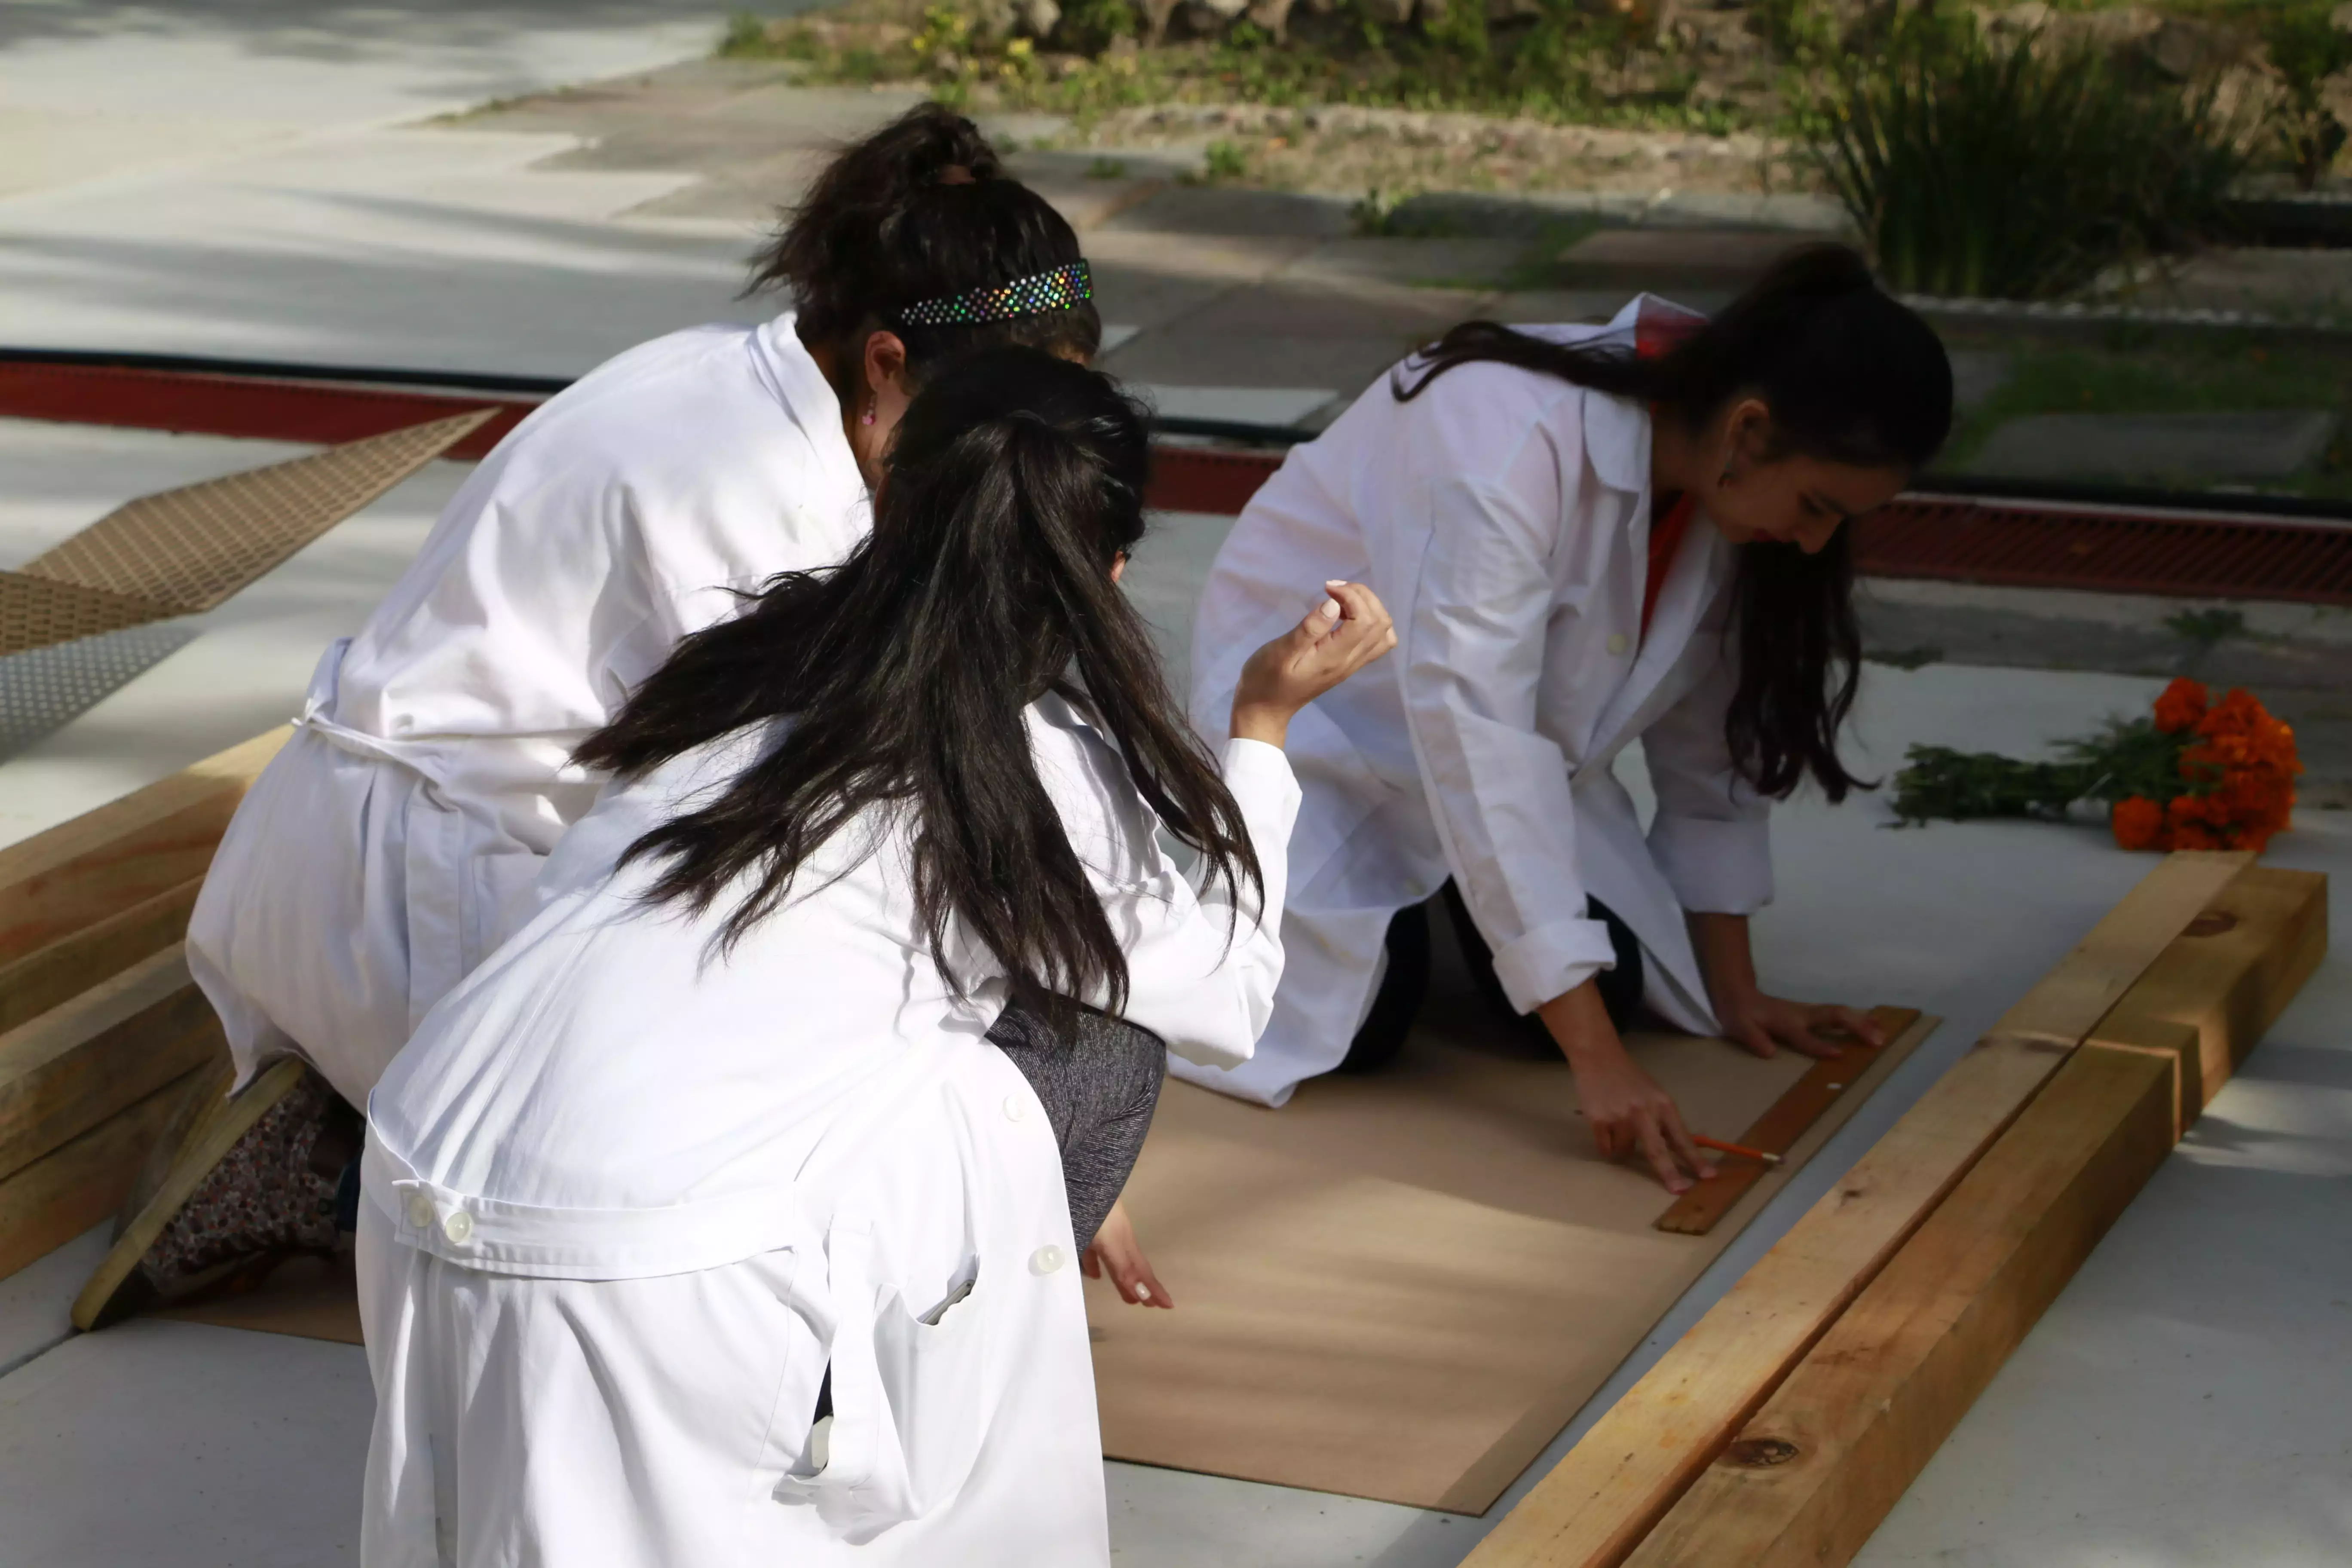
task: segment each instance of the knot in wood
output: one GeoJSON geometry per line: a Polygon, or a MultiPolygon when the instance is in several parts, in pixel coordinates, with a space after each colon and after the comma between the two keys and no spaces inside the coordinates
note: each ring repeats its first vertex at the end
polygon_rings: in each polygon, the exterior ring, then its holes
{"type": "Polygon", "coordinates": [[[1745,1438],[1732,1443],[1726,1453],[1727,1461],[1745,1468],[1767,1468],[1785,1464],[1798,1457],[1800,1450],[1796,1445],[1784,1439],[1771,1437],[1745,1438]]]}
{"type": "Polygon", "coordinates": [[[2234,929],[2239,922],[2235,914],[2221,910],[2209,910],[2200,914],[2186,928],[2185,934],[2193,937],[2209,937],[2222,934],[2234,929]]]}

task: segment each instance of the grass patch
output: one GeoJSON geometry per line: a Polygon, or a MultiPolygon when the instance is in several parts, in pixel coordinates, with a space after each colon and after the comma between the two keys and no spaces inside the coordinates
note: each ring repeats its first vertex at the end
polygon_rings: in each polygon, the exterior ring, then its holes
{"type": "MultiPolygon", "coordinates": [[[[2118,333],[2111,347],[2017,350],[2009,377],[1959,424],[1938,468],[1965,468],[1998,426],[2025,416],[2065,413],[2154,414],[2332,409],[2352,428],[2352,351],[2290,344],[2218,331],[2198,337],[2178,333],[2152,342],[2140,333],[2118,333]]],[[[2352,456],[2341,433],[2313,472],[2264,486],[2286,493],[2352,500],[2352,456]]]]}
{"type": "Polygon", "coordinates": [[[978,108],[1054,111],[1084,122],[1114,110],[1169,103],[1256,103],[1280,108],[1348,104],[1432,110],[1465,110],[1565,122],[1682,129],[1721,134],[1756,123],[1758,116],[1699,91],[1698,71],[1671,36],[1657,36],[1645,7],[1588,10],[1572,0],[1533,0],[1533,14],[1490,25],[1483,3],[1449,5],[1442,19],[1400,26],[1379,24],[1359,0],[1341,0],[1325,15],[1297,6],[1282,38],[1243,20],[1218,36],[1142,42],[1142,19],[1128,0],[1071,0],[1047,38],[1015,37],[981,9],[912,0],[855,0],[835,9],[772,23],[744,13],[730,23],[718,49],[725,58],[798,60],[814,81],[926,83],[942,100],[978,108]]]}

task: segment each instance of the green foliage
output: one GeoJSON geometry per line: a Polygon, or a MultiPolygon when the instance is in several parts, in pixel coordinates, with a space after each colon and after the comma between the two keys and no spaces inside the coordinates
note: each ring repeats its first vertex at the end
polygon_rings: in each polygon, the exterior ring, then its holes
{"type": "Polygon", "coordinates": [[[1123,160],[1107,156],[1097,156],[1090,163],[1087,171],[1087,178],[1101,180],[1117,180],[1126,178],[1128,172],[1128,166],[1123,160]]]}
{"type": "Polygon", "coordinates": [[[2164,623],[2167,627],[2200,652],[2208,651],[2224,641],[2246,635],[2247,624],[2242,612],[2224,606],[2203,610],[2184,612],[2168,617],[2164,623]]]}
{"type": "Polygon", "coordinates": [[[1880,272],[1897,289],[1931,294],[2030,299],[2065,294],[2120,260],[2181,249],[2226,227],[2226,193],[2246,163],[2240,138],[2217,110],[2213,89],[2144,86],[2130,79],[2089,44],[2043,47],[2031,35],[2002,43],[1989,38],[1969,15],[1897,22],[1878,47],[1853,51],[1831,67],[1799,117],[1809,156],[1869,238],[1880,272]]]}
{"type": "Polygon", "coordinates": [[[1922,646],[1898,649],[1874,649],[1865,653],[1864,657],[1867,661],[1906,670],[1915,670],[1944,661],[1945,654],[1941,647],[1922,646]]]}
{"type": "Polygon", "coordinates": [[[1244,20],[1216,38],[1176,40],[1149,48],[1114,47],[1142,30],[1136,0],[1066,0],[1054,36],[1042,46],[1060,57],[1050,72],[1017,54],[1022,41],[996,37],[960,4],[932,5],[910,36],[880,27],[891,18],[877,8],[868,18],[854,2],[823,18],[766,29],[753,18],[731,26],[720,50],[805,59],[811,80],[925,80],[942,100],[961,103],[983,87],[994,94],[992,107],[1046,110],[1086,121],[1112,110],[1161,102],[1250,102],[1277,107],[1346,104],[1522,115],[1555,121],[1655,125],[1727,133],[1741,124],[1732,110],[1694,100],[1695,74],[1669,67],[1647,69],[1639,92],[1624,87],[1622,78],[1637,57],[1658,66],[1641,25],[1628,16],[1587,14],[1575,0],[1539,0],[1539,16],[1492,34],[1482,0],[1457,0],[1428,24],[1384,28],[1371,21],[1356,0],[1341,0],[1329,16],[1294,17],[1294,33],[1283,41],[1244,20]],[[889,42],[862,48],[842,47],[846,27],[870,21],[889,42]]]}
{"type": "Polygon", "coordinates": [[[758,57],[769,53],[765,20],[751,12],[740,11],[730,15],[717,53],[723,58],[758,57]]]}
{"type": "Polygon", "coordinates": [[[2110,805],[2135,795],[2161,801],[2178,794],[2207,794],[2216,782],[2185,783],[2180,764],[2183,738],[2158,730],[2151,717],[2111,721],[2099,737],[2066,743],[2056,761],[2030,763],[1986,752],[1967,753],[1942,747],[1913,745],[1894,781],[1894,808],[1901,823],[1996,817],[2058,817],[2077,801],[2094,801],[2110,805]]]}
{"type": "Polygon", "coordinates": [[[2348,130],[2323,102],[2322,90],[2326,79],[2352,67],[2352,34],[2336,27],[2329,12],[2287,6],[2267,16],[2261,29],[2265,49],[2284,89],[2273,121],[2303,189],[2312,190],[2345,143],[2348,130]]]}
{"type": "Polygon", "coordinates": [[[1248,171],[1247,154],[1240,145],[1232,142],[1221,140],[1211,142],[1204,152],[1204,174],[1210,181],[1238,179],[1245,176],[1248,171]]]}
{"type": "Polygon", "coordinates": [[[1064,7],[1053,38],[1055,46],[1089,56],[1099,55],[1118,40],[1136,37],[1140,31],[1140,19],[1129,0],[1072,0],[1064,7]]]}

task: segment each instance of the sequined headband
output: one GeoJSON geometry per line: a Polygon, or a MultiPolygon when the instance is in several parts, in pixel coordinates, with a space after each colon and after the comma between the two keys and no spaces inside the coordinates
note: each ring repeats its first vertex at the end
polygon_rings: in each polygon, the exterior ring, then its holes
{"type": "Polygon", "coordinates": [[[1074,307],[1091,300],[1091,279],[1087,263],[1079,260],[1034,276],[948,297],[917,302],[897,312],[904,325],[925,327],[979,324],[1011,320],[1074,307]]]}

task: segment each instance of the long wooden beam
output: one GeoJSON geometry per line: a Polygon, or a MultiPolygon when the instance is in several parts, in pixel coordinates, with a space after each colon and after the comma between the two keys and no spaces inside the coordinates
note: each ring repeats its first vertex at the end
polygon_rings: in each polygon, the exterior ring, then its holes
{"type": "Polygon", "coordinates": [[[2196,1055],[2182,1075],[2179,1130],[2185,1131],[2318,967],[2326,954],[2329,934],[2326,878],[2321,874],[2257,866],[2223,890],[2196,922],[2172,942],[2091,1033],[2091,1041],[2139,1047],[2164,1025],[2187,1026],[2196,1036],[2196,1055]]]}
{"type": "Polygon", "coordinates": [[[1626,1568],[1814,1568],[1850,1561],[2090,1251],[2171,1149],[2176,1064],[2168,1057],[2092,1046],[2077,1049],[1630,1556],[1626,1568]]]}
{"type": "Polygon", "coordinates": [[[226,1049],[218,1020],[189,976],[181,948],[175,944],[0,1037],[0,1177],[12,1173],[84,1133],[175,1079],[215,1058],[226,1049]]]}
{"type": "Polygon", "coordinates": [[[32,837],[0,849],[0,964],[14,964],[32,952],[203,877],[232,815],[255,778],[292,732],[288,726],[257,737],[32,837]]]}
{"type": "Polygon", "coordinates": [[[2011,1127],[1839,1320],[1629,1559],[1627,1568],[1706,1568],[1731,1562],[1763,1568],[1818,1568],[1850,1562],[2210,1098],[2317,967],[2327,943],[2326,879],[2312,873],[2256,867],[2231,883],[2125,993],[2011,1127]]]}
{"type": "Polygon", "coordinates": [[[2167,858],[1935,1086],[1595,1426],[1465,1561],[1467,1568],[1617,1568],[1764,1405],[1784,1379],[2026,1107],[2054,1070],[2148,968],[2252,861],[2244,854],[2180,854],[2167,858]]]}

